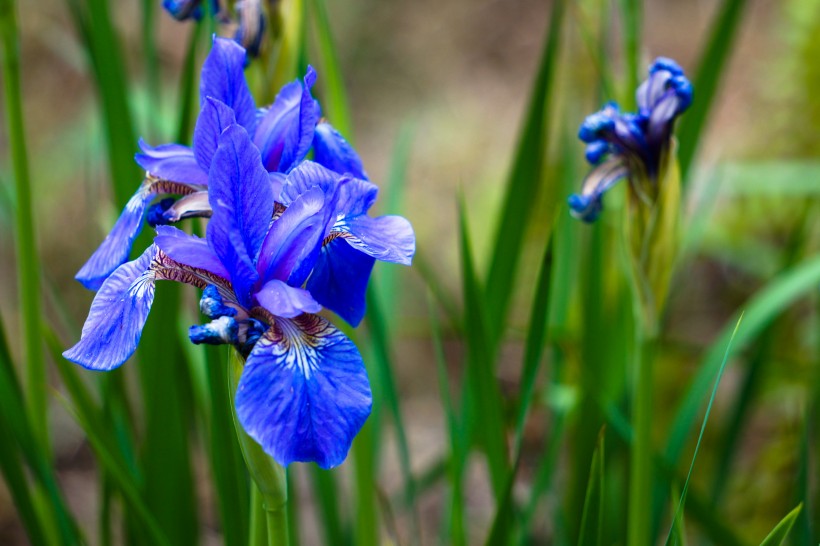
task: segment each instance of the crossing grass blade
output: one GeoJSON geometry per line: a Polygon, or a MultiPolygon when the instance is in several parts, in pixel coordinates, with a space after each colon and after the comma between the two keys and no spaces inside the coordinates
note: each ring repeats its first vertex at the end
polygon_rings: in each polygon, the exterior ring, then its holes
{"type": "Polygon", "coordinates": [[[725,351],[724,357],[717,374],[709,401],[707,405],[692,457],[687,475],[673,519],[665,544],[670,545],[676,544],[672,540],[675,527],[682,516],[690,481],[693,473],[695,462],[700,449],[701,444],[706,427],[717,392],[721,380],[730,354],[732,344],[742,323],[743,318],[743,314],[741,313],[725,351]]]}
{"type": "MultiPolygon", "coordinates": [[[[552,6],[549,29],[547,34],[538,72],[533,88],[510,172],[491,255],[490,267],[485,288],[487,313],[498,324],[505,324],[510,300],[515,286],[514,280],[522,249],[527,228],[536,203],[544,171],[544,164],[548,145],[547,112],[550,104],[564,18],[565,0],[556,0],[552,6]]],[[[503,327],[487,333],[498,340],[503,332],[503,327]]]]}
{"type": "Polygon", "coordinates": [[[348,106],[348,101],[337,53],[337,49],[334,45],[327,7],[325,0],[308,0],[311,5],[310,13],[318,47],[318,57],[321,70],[321,76],[324,82],[323,87],[326,91],[322,106],[326,109],[328,118],[335,128],[348,139],[352,133],[352,120],[348,106]]]}
{"type": "Polygon", "coordinates": [[[578,546],[600,546],[602,542],[604,523],[604,506],[605,492],[604,488],[605,450],[605,432],[603,428],[599,433],[598,442],[593,455],[590,473],[590,478],[587,488],[581,524],[581,528],[578,546]]]}
{"type": "Polygon", "coordinates": [[[696,95],[690,109],[682,119],[678,135],[680,143],[679,156],[682,183],[686,184],[689,179],[688,175],[702,134],[716,97],[718,88],[726,69],[726,65],[735,42],[736,32],[747,5],[747,0],[724,0],[711,29],[707,45],[699,61],[697,70],[692,82],[696,95]]]}
{"type": "Polygon", "coordinates": [[[760,544],[760,546],[781,546],[786,539],[804,505],[799,504],[782,519],[760,544]]]}

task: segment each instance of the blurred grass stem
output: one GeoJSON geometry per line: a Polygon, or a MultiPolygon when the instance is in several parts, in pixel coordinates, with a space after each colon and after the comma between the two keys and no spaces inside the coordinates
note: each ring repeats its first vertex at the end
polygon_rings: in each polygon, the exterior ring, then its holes
{"type": "Polygon", "coordinates": [[[653,364],[656,342],[655,328],[643,322],[639,322],[643,327],[636,328],[635,356],[633,378],[632,416],[634,433],[630,463],[628,531],[628,546],[643,546],[653,543],[650,539],[652,476],[652,452],[651,437],[653,378],[653,364]]]}
{"type": "Polygon", "coordinates": [[[9,145],[14,172],[16,199],[15,232],[21,320],[25,351],[27,396],[33,432],[45,453],[49,452],[45,364],[41,342],[40,314],[41,310],[39,265],[36,247],[28,160],[24,127],[20,73],[20,53],[15,0],[0,0],[0,32],[3,50],[2,65],[9,145]]]}

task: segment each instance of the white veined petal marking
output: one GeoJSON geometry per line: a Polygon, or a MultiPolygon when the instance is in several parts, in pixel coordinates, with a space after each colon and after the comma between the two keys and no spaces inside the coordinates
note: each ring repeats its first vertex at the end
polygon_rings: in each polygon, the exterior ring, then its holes
{"type": "Polygon", "coordinates": [[[310,380],[312,374],[319,370],[322,350],[334,342],[331,334],[336,330],[329,322],[317,315],[306,313],[292,319],[274,317],[264,309],[258,307],[253,310],[252,314],[257,314],[267,322],[274,324],[265,334],[260,342],[270,344],[273,354],[284,363],[285,368],[289,370],[297,367],[306,380],[310,380]]]}

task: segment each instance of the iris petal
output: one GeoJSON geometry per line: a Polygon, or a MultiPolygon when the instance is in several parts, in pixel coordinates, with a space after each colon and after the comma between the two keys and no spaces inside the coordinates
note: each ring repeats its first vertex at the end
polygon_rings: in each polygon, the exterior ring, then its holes
{"type": "Polygon", "coordinates": [[[353,327],[358,326],[364,316],[366,308],[366,287],[376,259],[354,248],[342,237],[337,237],[324,245],[306,286],[314,298],[323,306],[336,313],[353,327]]]}
{"type": "Polygon", "coordinates": [[[204,108],[207,97],[213,97],[234,110],[237,123],[250,132],[255,128],[256,120],[256,106],[244,76],[245,56],[245,50],[233,40],[224,38],[214,37],[212,49],[205,61],[201,71],[200,94],[200,103],[204,108]]]}
{"type": "Polygon", "coordinates": [[[141,185],[139,190],[131,197],[111,231],[97,249],[79,271],[75,277],[83,286],[91,290],[98,290],[108,276],[128,259],[134,241],[142,228],[144,212],[148,204],[156,195],[152,189],[152,184],[147,181],[141,185]]]}
{"type": "Polygon", "coordinates": [[[415,250],[415,238],[412,226],[408,220],[400,216],[383,216],[375,218],[363,215],[344,220],[344,225],[337,227],[351,235],[346,237],[349,243],[363,252],[379,260],[406,265],[410,266],[415,250]]]}
{"type": "Polygon", "coordinates": [[[349,174],[358,179],[368,180],[368,176],[364,170],[360,157],[351,145],[346,141],[342,135],[328,123],[323,122],[316,125],[313,143],[315,161],[331,170],[340,174],[349,174]]]}
{"type": "Polygon", "coordinates": [[[155,147],[148,146],[141,138],[138,143],[143,153],[136,154],[135,159],[138,164],[149,173],[155,177],[171,181],[203,186],[207,186],[208,180],[207,171],[200,168],[194,156],[192,149],[178,144],[165,144],[155,147]]]}
{"type": "Polygon", "coordinates": [[[219,100],[212,97],[206,97],[199,115],[197,119],[193,137],[193,153],[198,164],[203,171],[208,172],[222,132],[230,125],[236,123],[235,113],[231,108],[219,100]]]}
{"type": "Polygon", "coordinates": [[[282,466],[295,462],[315,462],[326,470],[344,462],[353,439],[371,412],[372,398],[366,371],[361,357],[353,342],[324,319],[316,315],[302,315],[295,319],[278,319],[255,346],[248,359],[239,382],[235,403],[238,419],[247,433],[253,438],[282,466]]]}
{"type": "Polygon", "coordinates": [[[135,351],[154,298],[154,282],[156,277],[151,269],[151,263],[157,252],[157,247],[152,245],[137,259],[122,265],[110,276],[106,280],[95,296],[82,331],[81,340],[62,354],[65,358],[93,370],[110,370],[118,367],[126,361],[135,351]]]}
{"type": "Polygon", "coordinates": [[[268,230],[274,206],[272,190],[268,175],[261,163],[259,152],[251,142],[247,132],[240,125],[232,125],[222,133],[211,167],[209,181],[209,199],[213,213],[207,228],[208,243],[230,273],[230,278],[240,303],[250,307],[251,288],[259,277],[255,265],[256,258],[268,230]]]}
{"type": "Polygon", "coordinates": [[[225,279],[230,277],[228,272],[211,249],[205,239],[188,234],[172,226],[158,226],[154,244],[174,261],[187,266],[207,271],[225,279]]]}
{"type": "Polygon", "coordinates": [[[292,170],[288,174],[283,184],[280,197],[281,202],[285,205],[288,206],[300,196],[314,187],[318,187],[325,193],[331,192],[337,185],[341,177],[340,175],[313,161],[305,160],[292,170]]]}
{"type": "Polygon", "coordinates": [[[265,284],[260,291],[255,294],[256,300],[276,317],[293,318],[303,313],[317,313],[321,310],[321,306],[312,296],[309,291],[297,287],[293,287],[278,279],[272,279],[265,284]]]}

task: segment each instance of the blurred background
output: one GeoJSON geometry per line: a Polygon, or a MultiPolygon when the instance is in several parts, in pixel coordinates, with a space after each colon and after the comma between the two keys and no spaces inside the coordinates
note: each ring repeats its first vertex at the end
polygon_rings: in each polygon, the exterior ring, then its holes
{"type": "MultiPolygon", "coordinates": [[[[376,276],[380,290],[392,287],[390,313],[391,359],[413,472],[417,476],[416,515],[401,506],[402,477],[393,426],[384,426],[376,484],[382,539],[409,544],[418,518],[422,544],[445,543],[449,495],[443,465],[451,448],[430,321],[431,281],[457,310],[463,303],[456,196],[463,197],[477,270],[488,270],[505,189],[549,27],[552,3],[545,0],[332,0],[327,8],[352,116],[353,140],[373,181],[383,186],[378,207],[395,207],[415,225],[419,261],[410,269],[379,263],[376,276]],[[400,190],[385,183],[403,152],[406,169],[400,190]]],[[[818,251],[820,163],[820,2],[809,0],[747,0],[697,148],[684,205],[686,224],[680,269],[674,278],[661,355],[655,369],[656,443],[662,446],[684,392],[711,346],[744,304],[779,274],[818,251]]],[[[703,514],[687,515],[693,542],[722,544],[720,530],[726,526],[737,543],[757,543],[802,498],[815,500],[803,509],[801,544],[816,544],[820,533],[818,514],[818,295],[815,287],[789,305],[730,360],[719,390],[692,480],[704,513],[716,505],[719,525],[703,514]]],[[[38,246],[42,262],[45,316],[66,346],[73,342],[93,296],[72,279],[119,214],[111,190],[103,115],[86,54],[66,2],[43,0],[19,5],[23,92],[38,246]]],[[[564,321],[549,334],[565,365],[559,391],[546,387],[556,356],[547,352],[524,435],[521,461],[512,496],[523,499],[530,494],[556,425],[555,407],[562,407],[569,423],[554,454],[557,462],[549,489],[537,501],[529,537],[535,544],[560,544],[562,512],[568,519],[580,476],[577,451],[585,436],[594,438],[606,419],[599,417],[582,433],[585,365],[593,351],[605,352],[594,368],[602,391],[619,400],[628,362],[627,340],[594,337],[588,327],[597,312],[600,332],[627,315],[617,251],[607,251],[593,261],[583,248],[600,228],[603,240],[614,240],[614,212],[598,228],[574,224],[577,261],[569,267],[564,321]],[[589,274],[594,270],[609,278],[590,296],[589,274]]],[[[520,389],[522,356],[543,248],[551,228],[568,210],[553,211],[584,179],[583,146],[573,138],[582,119],[606,100],[627,95],[619,37],[624,25],[616,10],[597,11],[600,2],[567,2],[547,123],[550,139],[534,221],[527,228],[508,320],[488,323],[503,334],[496,371],[501,398],[510,408],[520,389]],[[605,96],[593,38],[598,30],[618,96],[605,96]]],[[[141,2],[121,1],[109,5],[130,86],[128,98],[136,132],[153,145],[172,140],[178,118],[178,87],[193,25],[176,22],[158,7],[153,16],[158,82],[148,77],[141,2]]],[[[64,389],[54,368],[50,368],[49,412],[58,480],[69,505],[93,543],[100,500],[99,468],[85,434],[68,412],[64,389]]],[[[671,56],[693,75],[724,2],[656,0],[644,4],[640,74],[656,56],[671,56]]],[[[20,337],[13,231],[15,199],[6,152],[0,158],[0,307],[9,340],[20,337]]],[[[463,486],[468,544],[482,542],[491,528],[497,504],[480,453],[467,458],[463,486]]],[[[191,419],[192,467],[199,507],[200,543],[219,544],[221,535],[203,439],[191,419]]],[[[323,534],[314,522],[321,509],[307,468],[294,468],[304,544],[321,543],[323,534]]],[[[453,396],[461,386],[465,346],[459,329],[441,314],[444,361],[453,396]]],[[[28,543],[8,492],[0,484],[0,544],[28,543]]],[[[196,293],[185,290],[179,337],[193,321],[196,293]]],[[[351,462],[337,472],[345,492],[354,478],[351,462]]],[[[342,520],[356,519],[354,505],[341,498],[342,520]]],[[[694,441],[694,432],[678,470],[684,477],[694,441]]],[[[612,481],[610,504],[617,505],[618,482],[612,481]]],[[[617,466],[624,449],[614,447],[611,464],[617,466]]],[[[2,132],[0,150],[8,150],[8,134],[2,132]]],[[[11,352],[19,360],[20,345],[12,341],[11,352]]],[[[612,195],[612,210],[619,210],[619,196],[612,195]]],[[[133,165],[133,186],[142,179],[133,165]]]]}

